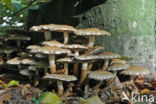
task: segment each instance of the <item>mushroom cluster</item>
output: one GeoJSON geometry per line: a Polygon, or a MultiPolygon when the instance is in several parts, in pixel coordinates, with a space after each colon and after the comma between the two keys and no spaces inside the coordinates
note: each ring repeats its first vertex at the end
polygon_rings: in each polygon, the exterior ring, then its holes
{"type": "MultiPolygon", "coordinates": [[[[29,52],[23,53],[19,56],[8,60],[5,62],[9,65],[18,65],[19,73],[25,76],[29,76],[30,79],[33,76],[37,76],[36,78],[40,77],[40,79],[47,81],[47,79],[53,82],[57,81],[56,82],[58,91],[58,95],[61,96],[64,94],[64,89],[70,86],[71,82],[72,83],[75,90],[71,90],[69,91],[74,91],[78,88],[80,88],[89,83],[83,83],[88,79],[94,80],[95,84],[94,88],[97,89],[103,84],[104,80],[113,80],[117,77],[119,72],[123,74],[128,75],[134,76],[139,75],[149,74],[149,70],[135,65],[130,65],[124,60],[122,60],[120,55],[112,52],[106,52],[102,46],[96,46],[94,44],[96,36],[108,36],[112,35],[109,32],[95,28],[77,29],[72,26],[64,25],[49,24],[45,25],[34,26],[30,28],[30,32],[43,32],[45,37],[45,41],[41,42],[41,44],[37,45],[30,45],[25,48],[29,52]],[[88,44],[84,45],[84,43],[80,44],[72,44],[69,37],[70,34],[74,34],[77,37],[82,36],[88,36],[88,44]],[[62,43],[51,37],[51,32],[55,32],[63,32],[64,41],[62,43]],[[63,65],[63,69],[58,66],[63,65]],[[68,84],[65,88],[65,84],[68,84]],[[75,81],[75,83],[72,82],[75,81]]],[[[28,37],[24,37],[21,35],[15,36],[17,35],[11,35],[7,40],[17,41],[17,46],[19,49],[21,42],[31,39],[28,37]]],[[[131,77],[131,83],[135,86],[133,82],[134,78],[135,77],[131,77]]]]}

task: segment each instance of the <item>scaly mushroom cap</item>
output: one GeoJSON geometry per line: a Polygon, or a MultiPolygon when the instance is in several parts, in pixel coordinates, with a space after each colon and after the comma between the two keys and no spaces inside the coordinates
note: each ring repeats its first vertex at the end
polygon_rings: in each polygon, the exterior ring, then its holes
{"type": "Polygon", "coordinates": [[[9,54],[13,52],[17,51],[17,49],[12,47],[13,48],[9,47],[5,47],[7,48],[2,48],[0,49],[0,53],[8,53],[9,54]]]}
{"type": "Polygon", "coordinates": [[[113,63],[115,64],[111,64],[108,68],[107,70],[110,71],[114,71],[121,70],[129,68],[129,65],[128,64],[118,63],[113,63]]]}
{"type": "Polygon", "coordinates": [[[72,26],[64,25],[56,25],[55,27],[48,29],[51,31],[64,32],[73,33],[77,30],[72,26]]]}
{"type": "Polygon", "coordinates": [[[91,48],[87,51],[87,54],[91,55],[95,55],[99,54],[104,51],[104,47],[102,46],[95,46],[91,48]]]}
{"type": "Polygon", "coordinates": [[[87,62],[91,61],[94,61],[98,59],[99,57],[96,55],[79,55],[81,56],[76,56],[75,55],[74,60],[82,62],[89,61],[87,62]]]}
{"type": "Polygon", "coordinates": [[[71,51],[67,49],[63,49],[58,47],[44,46],[39,49],[37,49],[35,50],[41,53],[48,54],[70,54],[71,52],[71,51]]]}
{"type": "Polygon", "coordinates": [[[110,36],[111,34],[109,32],[102,30],[101,30],[97,28],[88,28],[84,29],[79,29],[75,31],[76,36],[77,35],[86,36],[97,36],[106,35],[110,36]]]}
{"type": "Polygon", "coordinates": [[[104,52],[100,54],[98,54],[100,60],[101,59],[109,59],[120,58],[121,56],[117,54],[110,52],[104,52]]]}
{"type": "Polygon", "coordinates": [[[7,64],[16,65],[20,64],[21,61],[19,57],[14,57],[16,58],[11,59],[6,62],[7,64]]]}
{"type": "Polygon", "coordinates": [[[73,61],[74,63],[73,58],[65,57],[67,58],[61,58],[57,60],[57,62],[64,63],[73,63],[73,61]]]}
{"type": "Polygon", "coordinates": [[[17,40],[30,41],[31,38],[29,36],[21,35],[10,35],[8,38],[8,40],[17,40]]]}
{"type": "Polygon", "coordinates": [[[26,58],[22,60],[21,59],[21,64],[28,65],[35,65],[36,64],[35,60],[26,58]]]}
{"type": "Polygon", "coordinates": [[[62,81],[74,81],[78,79],[76,77],[72,75],[60,74],[49,74],[51,75],[47,75],[42,78],[49,79],[54,79],[62,81]]]}
{"type": "Polygon", "coordinates": [[[64,44],[61,43],[55,40],[50,40],[52,41],[45,41],[42,43],[43,45],[52,46],[60,47],[64,47],[64,44]]]}
{"type": "Polygon", "coordinates": [[[49,24],[45,25],[33,26],[28,30],[31,32],[41,32],[50,31],[50,29],[55,27],[57,25],[53,24],[49,24]]]}
{"type": "Polygon", "coordinates": [[[30,45],[26,47],[28,48],[26,49],[36,49],[41,47],[37,45],[30,45]]]}
{"type": "Polygon", "coordinates": [[[112,59],[110,63],[111,64],[119,63],[126,64],[126,61],[125,60],[117,59],[112,59]]]}
{"type": "Polygon", "coordinates": [[[138,75],[143,75],[151,73],[149,71],[149,70],[143,67],[135,65],[131,65],[130,67],[120,73],[122,74],[129,75],[133,75],[137,76],[138,75]]]}
{"type": "Polygon", "coordinates": [[[90,79],[101,80],[109,79],[114,77],[114,75],[110,72],[102,70],[99,70],[95,71],[90,71],[88,76],[90,79]]]}
{"type": "Polygon", "coordinates": [[[65,45],[63,48],[69,49],[74,51],[75,50],[87,50],[88,48],[88,47],[78,44],[72,44],[68,45],[65,45]]]}

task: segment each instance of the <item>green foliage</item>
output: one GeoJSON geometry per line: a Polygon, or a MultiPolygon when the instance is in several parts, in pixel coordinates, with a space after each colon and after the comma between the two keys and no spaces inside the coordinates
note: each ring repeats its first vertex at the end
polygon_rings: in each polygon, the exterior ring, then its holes
{"type": "Polygon", "coordinates": [[[0,35],[4,35],[5,28],[6,29],[14,28],[16,29],[21,28],[25,29],[26,27],[26,22],[28,11],[28,9],[35,9],[35,10],[39,9],[39,3],[45,2],[49,2],[52,0],[0,0],[0,15],[1,13],[0,18],[0,33],[1,33],[0,35]]]}
{"type": "Polygon", "coordinates": [[[12,80],[7,84],[2,84],[3,89],[4,88],[6,87],[19,86],[19,82],[14,80],[12,80]]]}
{"type": "Polygon", "coordinates": [[[44,93],[37,98],[38,99],[34,98],[32,99],[35,103],[36,104],[41,104],[39,103],[48,104],[64,104],[62,103],[61,103],[61,99],[55,94],[51,92],[46,92],[44,93]]]}

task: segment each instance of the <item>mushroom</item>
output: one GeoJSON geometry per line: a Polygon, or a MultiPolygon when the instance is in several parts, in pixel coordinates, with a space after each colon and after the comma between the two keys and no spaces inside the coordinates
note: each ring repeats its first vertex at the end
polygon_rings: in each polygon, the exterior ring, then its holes
{"type": "Polygon", "coordinates": [[[83,55],[79,56],[76,56],[73,58],[77,61],[82,63],[81,75],[80,80],[78,84],[78,86],[81,86],[84,81],[85,80],[88,73],[88,62],[92,62],[98,59],[98,56],[94,55],[83,55]]]}
{"type": "Polygon", "coordinates": [[[105,70],[107,69],[110,59],[120,58],[120,55],[110,52],[104,52],[100,54],[98,54],[99,59],[104,59],[104,61],[105,61],[102,69],[105,70]]]}
{"type": "Polygon", "coordinates": [[[126,64],[126,61],[121,59],[112,59],[110,63],[110,66],[112,64],[119,63],[126,64]]]}
{"type": "Polygon", "coordinates": [[[31,38],[29,36],[21,35],[10,35],[8,38],[8,40],[12,40],[17,41],[17,47],[19,48],[21,46],[21,42],[24,41],[30,41],[31,38]]]}
{"type": "Polygon", "coordinates": [[[25,58],[21,60],[21,64],[28,65],[36,65],[36,64],[35,60],[29,58],[25,58]]]}
{"type": "Polygon", "coordinates": [[[27,49],[31,50],[34,49],[34,50],[38,48],[40,48],[40,46],[36,45],[30,45],[26,47],[28,48],[27,49]]]}
{"type": "Polygon", "coordinates": [[[138,92],[137,88],[134,83],[134,78],[139,75],[143,75],[150,74],[150,71],[147,69],[143,67],[136,65],[131,65],[130,67],[122,71],[121,74],[128,75],[130,75],[130,80],[132,84],[136,90],[138,92]]]}
{"type": "Polygon", "coordinates": [[[17,65],[19,70],[20,69],[21,69],[20,63],[21,65],[21,59],[18,57],[14,57],[16,58],[13,58],[7,61],[6,63],[12,65],[17,65]]]}
{"type": "Polygon", "coordinates": [[[51,24],[46,25],[33,26],[28,30],[31,32],[44,32],[45,41],[46,40],[51,40],[51,33],[49,29],[52,28],[53,28],[57,25],[51,24]]]}
{"type": "Polygon", "coordinates": [[[73,92],[73,87],[75,86],[74,83],[69,83],[67,87],[68,87],[69,92],[73,92]]]}
{"type": "Polygon", "coordinates": [[[65,74],[69,75],[68,74],[68,65],[69,63],[73,63],[73,59],[71,58],[65,57],[67,58],[62,58],[57,60],[57,62],[64,63],[65,74]]]}
{"type": "Polygon", "coordinates": [[[24,76],[28,76],[31,81],[32,79],[33,74],[34,76],[34,72],[30,70],[26,69],[23,69],[22,71],[21,69],[19,73],[24,76]]]}
{"type": "MultiPolygon", "coordinates": [[[[66,45],[62,48],[66,48],[72,50],[70,51],[74,51],[74,55],[77,56],[79,56],[79,52],[82,51],[87,50],[89,48],[87,47],[82,45],[76,44],[72,44],[70,45],[66,45]]],[[[73,72],[75,76],[78,76],[78,63],[76,63],[74,64],[74,68],[73,72]]]]}
{"type": "Polygon", "coordinates": [[[13,47],[4,47],[6,48],[1,48],[0,50],[0,54],[5,53],[8,61],[9,58],[11,53],[15,52],[16,50],[17,52],[17,49],[13,47]]]}
{"type": "Polygon", "coordinates": [[[60,74],[50,74],[52,75],[47,75],[42,78],[47,79],[52,79],[57,80],[58,94],[60,96],[62,96],[64,92],[64,90],[63,83],[61,82],[65,81],[69,82],[77,80],[77,78],[76,77],[72,75],[60,74]]]}
{"type": "Polygon", "coordinates": [[[114,77],[114,75],[110,72],[103,70],[98,70],[94,71],[90,71],[88,77],[88,78],[92,79],[99,80],[101,83],[98,83],[95,87],[94,85],[94,89],[97,89],[100,85],[101,87],[102,82],[104,81],[102,80],[110,79],[114,77]]]}
{"type": "Polygon", "coordinates": [[[46,41],[42,42],[43,45],[52,46],[61,47],[59,48],[64,47],[64,44],[61,43],[55,40],[50,40],[52,41],[46,41]]]}
{"type": "Polygon", "coordinates": [[[69,38],[69,33],[73,33],[77,30],[72,26],[64,25],[57,25],[53,28],[50,28],[51,31],[63,32],[64,36],[64,42],[62,43],[67,44],[68,44],[69,38]]]}
{"type": "Polygon", "coordinates": [[[91,55],[95,55],[99,54],[104,51],[104,47],[102,46],[95,46],[91,48],[85,53],[91,55]]]}
{"type": "Polygon", "coordinates": [[[87,46],[89,47],[93,47],[94,45],[95,40],[95,36],[99,36],[106,35],[110,36],[111,34],[109,32],[101,30],[97,28],[88,28],[84,29],[79,29],[75,31],[75,34],[79,36],[89,36],[89,42],[87,46]]]}
{"type": "Polygon", "coordinates": [[[62,54],[66,54],[71,53],[71,51],[67,49],[63,49],[58,47],[44,46],[37,49],[33,50],[30,51],[33,53],[38,53],[39,52],[44,54],[48,54],[49,55],[49,59],[50,71],[51,74],[54,74],[56,70],[55,59],[55,55],[62,54]]]}

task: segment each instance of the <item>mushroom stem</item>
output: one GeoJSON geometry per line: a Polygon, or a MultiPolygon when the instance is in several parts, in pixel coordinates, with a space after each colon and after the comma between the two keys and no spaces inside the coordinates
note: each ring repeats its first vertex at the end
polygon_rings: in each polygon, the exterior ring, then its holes
{"type": "Polygon", "coordinates": [[[44,34],[45,40],[51,40],[51,32],[49,31],[45,31],[44,34]]]}
{"type": "Polygon", "coordinates": [[[55,59],[55,55],[51,54],[50,56],[49,54],[49,59],[50,71],[51,74],[54,74],[56,71],[55,59]]]}
{"type": "Polygon", "coordinates": [[[89,42],[87,46],[89,47],[93,47],[94,45],[95,40],[95,36],[89,36],[89,42]]]}
{"type": "MultiPolygon", "coordinates": [[[[73,72],[74,76],[76,76],[77,78],[78,74],[78,65],[80,64],[76,63],[74,64],[74,68],[73,72]]],[[[75,49],[74,54],[75,56],[79,56],[79,51],[76,51],[75,49]]]]}
{"type": "Polygon", "coordinates": [[[78,84],[78,86],[81,86],[85,79],[86,79],[88,72],[88,64],[89,63],[86,62],[82,63],[81,76],[80,80],[78,84]]]}
{"type": "Polygon", "coordinates": [[[79,56],[79,51],[77,51],[75,50],[74,54],[75,56],[79,56]]]}
{"type": "Polygon", "coordinates": [[[130,79],[131,84],[132,84],[135,89],[136,93],[138,93],[138,90],[134,83],[135,76],[131,76],[130,79]]]}
{"type": "Polygon", "coordinates": [[[109,60],[110,59],[105,59],[105,60],[102,70],[106,70],[108,68],[109,60]]]}
{"type": "Polygon", "coordinates": [[[68,42],[69,38],[68,40],[69,34],[66,32],[64,32],[64,42],[62,43],[67,44],[68,44],[68,42]]]}
{"type": "Polygon", "coordinates": [[[65,73],[64,74],[68,75],[68,65],[69,64],[65,63],[64,64],[65,73]]]}
{"type": "Polygon", "coordinates": [[[62,81],[57,81],[58,91],[58,96],[62,96],[64,91],[63,85],[62,81]]]}
{"type": "Polygon", "coordinates": [[[21,41],[19,39],[17,42],[17,46],[19,49],[21,45],[21,41]]]}

